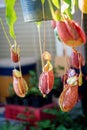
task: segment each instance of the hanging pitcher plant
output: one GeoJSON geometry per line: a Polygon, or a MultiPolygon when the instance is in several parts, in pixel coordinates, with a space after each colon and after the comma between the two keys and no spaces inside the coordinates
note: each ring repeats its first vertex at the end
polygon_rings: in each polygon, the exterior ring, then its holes
{"type": "Polygon", "coordinates": [[[60,95],[58,103],[59,101],[59,105],[62,111],[67,112],[69,111],[74,107],[78,100],[78,76],[75,71],[74,69],[69,69],[66,73],[63,78],[63,83],[64,85],[62,93],[60,95]]]}
{"type": "Polygon", "coordinates": [[[25,97],[27,93],[28,89],[28,88],[27,84],[22,75],[21,72],[15,69],[13,71],[13,87],[16,94],[20,97],[25,97]]]}
{"type": "MultiPolygon", "coordinates": [[[[40,2],[42,5],[42,11],[44,15],[44,8],[45,2],[48,2],[49,7],[52,17],[51,25],[53,29],[57,28],[57,33],[60,40],[64,47],[66,45],[71,47],[72,49],[72,53],[70,57],[70,61],[72,68],[68,68],[68,70],[66,70],[63,76],[63,90],[61,94],[60,95],[58,102],[60,107],[62,111],[66,112],[71,110],[74,107],[78,100],[78,89],[83,83],[83,76],[81,68],[84,66],[85,62],[81,52],[77,51],[76,47],[80,46],[80,47],[86,43],[86,36],[84,31],[80,25],[74,20],[73,19],[73,15],[76,11],[78,8],[82,11],[80,12],[87,14],[87,0],[40,0],[40,2]],[[79,74],[76,73],[75,69],[79,69],[79,74]]],[[[16,37],[14,29],[14,25],[17,19],[16,13],[14,8],[16,3],[16,0],[5,0],[6,8],[6,18],[7,24],[8,22],[10,36],[14,39],[14,45],[10,44],[11,58],[13,63],[18,63],[19,61],[19,71],[15,69],[13,71],[13,83],[14,89],[17,95],[21,97],[24,97],[26,94],[28,90],[28,87],[25,80],[23,78],[20,65],[20,48],[17,43],[16,41],[16,37]]],[[[40,52],[42,67],[42,71],[39,78],[39,82],[38,87],[44,97],[52,90],[54,83],[54,78],[53,67],[51,61],[51,55],[47,50],[46,52],[46,47],[43,51],[42,46],[40,33],[40,29],[41,21],[39,22],[35,21],[37,25],[39,38],[39,42],[40,52]]],[[[0,20],[1,22],[1,18],[0,20]]]]}
{"type": "Polygon", "coordinates": [[[57,28],[58,34],[62,42],[69,46],[74,47],[76,47],[86,43],[86,36],[84,32],[80,26],[73,20],[71,20],[67,18],[66,18],[62,21],[60,21],[56,22],[56,26],[57,28]]]}
{"type": "MultiPolygon", "coordinates": [[[[58,20],[60,19],[58,18],[55,19],[55,16],[56,14],[56,17],[60,17],[58,16],[59,14],[57,13],[55,14],[56,11],[57,9],[58,10],[62,13],[68,17],[72,19],[73,17],[74,12],[75,14],[76,9],[78,9],[78,7],[79,7],[81,11],[86,13],[87,11],[86,12],[87,8],[87,5],[86,7],[87,0],[48,0],[49,5],[50,9],[52,15],[54,20],[58,20]],[[54,11],[54,6],[56,9],[56,10],[55,10],[54,11]]],[[[17,19],[15,8],[16,0],[10,0],[12,1],[8,0],[5,0],[6,8],[6,20],[8,24],[9,27],[9,31],[12,38],[16,38],[16,36],[14,32],[14,25],[17,19]]],[[[42,5],[44,5],[46,0],[41,0],[42,5]]]]}
{"type": "MultiPolygon", "coordinates": [[[[10,47],[10,53],[12,62],[15,63],[17,63],[19,67],[19,70],[14,69],[13,72],[13,87],[16,94],[20,97],[25,97],[28,90],[28,88],[27,84],[22,75],[20,60],[20,48],[18,44],[17,45],[16,37],[14,29],[14,26],[17,19],[16,12],[14,8],[15,8],[16,0],[10,0],[12,1],[6,0],[5,0],[6,8],[6,19],[9,29],[9,33],[11,37],[14,41],[14,43],[12,44],[9,39],[5,31],[4,25],[2,24],[4,32],[5,35],[9,43],[10,47]]],[[[14,68],[15,68],[15,64],[14,63],[14,68]]]]}
{"type": "MultiPolygon", "coordinates": [[[[11,59],[14,63],[18,63],[20,59],[20,48],[16,43],[12,45],[10,50],[11,54],[11,59]]],[[[16,41],[15,40],[15,42],[16,42],[16,41]]]]}
{"type": "Polygon", "coordinates": [[[48,93],[52,90],[54,83],[54,76],[53,67],[50,61],[51,60],[51,56],[50,53],[46,51],[47,52],[44,52],[42,56],[43,56],[43,60],[47,61],[45,62],[47,63],[43,66],[41,76],[40,74],[39,83],[39,89],[41,92],[44,98],[47,94],[50,94],[48,93]]]}
{"type": "MultiPolygon", "coordinates": [[[[41,62],[42,68],[42,73],[40,74],[39,81],[39,86],[38,84],[39,89],[43,96],[44,97],[48,94],[50,94],[48,93],[52,90],[54,83],[54,78],[53,67],[50,61],[51,61],[51,54],[48,52],[44,50],[44,53],[43,50],[41,42],[41,37],[40,32],[41,22],[36,22],[36,23],[38,30],[39,45],[40,49],[41,62]]],[[[44,44],[43,46],[45,46],[44,44]]],[[[44,49],[46,49],[45,47],[44,49]]],[[[44,43],[45,45],[45,42],[44,43]]]]}
{"type": "MultiPolygon", "coordinates": [[[[75,12],[75,6],[76,8],[78,4],[76,0],[75,1],[69,0],[60,1],[60,5],[61,7],[57,9],[57,14],[56,12],[53,8],[52,2],[53,1],[49,0],[49,3],[50,9],[53,19],[51,22],[51,25],[53,29],[57,28],[57,33],[59,38],[61,41],[61,43],[71,47],[72,49],[71,61],[70,62],[73,69],[68,68],[70,69],[64,74],[63,86],[63,90],[61,94],[60,95],[58,102],[60,107],[62,111],[66,112],[72,110],[76,103],[77,103],[78,99],[78,87],[82,85],[83,83],[82,69],[81,71],[82,66],[84,66],[84,59],[81,53],[79,53],[76,49],[76,47],[81,46],[81,45],[86,43],[86,36],[84,31],[76,21],[72,20],[73,19],[73,15],[75,12]],[[75,74],[77,73],[74,71],[74,67],[75,69],[79,69],[79,74],[75,74]]],[[[86,9],[83,9],[85,8],[87,8],[87,6],[85,5],[83,4],[85,3],[86,4],[86,1],[84,2],[84,0],[82,1],[79,0],[79,6],[80,10],[84,13],[86,13],[86,9]],[[84,6],[84,8],[81,7],[84,5],[84,6]]]]}
{"type": "Polygon", "coordinates": [[[8,1],[10,0],[5,0],[6,8],[6,19],[9,29],[9,33],[12,38],[13,40],[14,38],[14,45],[13,43],[10,47],[11,58],[14,63],[17,63],[19,60],[20,54],[20,50],[19,52],[20,49],[18,45],[17,45],[15,32],[14,29],[14,25],[17,19],[16,12],[14,8],[15,6],[16,0],[8,1]]]}

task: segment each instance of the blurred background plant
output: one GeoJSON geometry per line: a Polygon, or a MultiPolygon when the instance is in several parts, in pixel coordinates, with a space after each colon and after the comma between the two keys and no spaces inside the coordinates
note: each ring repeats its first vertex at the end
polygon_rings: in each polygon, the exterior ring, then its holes
{"type": "Polygon", "coordinates": [[[14,84],[10,83],[8,89],[9,96],[11,96],[11,97],[15,95],[15,93],[13,89],[13,85],[14,84]]]}
{"type": "Polygon", "coordinates": [[[8,94],[9,94],[6,98],[6,103],[9,104],[22,105],[22,98],[18,97],[15,92],[13,88],[13,84],[11,83],[10,83],[8,89],[8,94]]]}
{"type": "MultiPolygon", "coordinates": [[[[43,113],[41,116],[44,114],[47,116],[43,119],[41,117],[41,120],[37,121],[37,120],[33,123],[35,124],[30,125],[30,121],[29,124],[26,122],[27,126],[26,124],[27,130],[50,130],[48,129],[53,130],[87,130],[87,120],[85,116],[83,114],[79,113],[78,115],[76,114],[75,114],[73,119],[73,115],[71,113],[71,112],[66,113],[60,110],[59,107],[55,106],[57,107],[49,108],[45,108],[40,112],[43,113]],[[49,119],[47,115],[50,115],[50,117],[49,119]]],[[[19,118],[23,120],[27,119],[28,117],[32,119],[34,119],[34,113],[32,112],[30,116],[28,114],[28,116],[22,113],[18,115],[19,118]]],[[[79,108],[75,108],[74,111],[74,113],[79,110],[79,108]]],[[[28,113],[28,111],[30,112],[29,108],[27,111],[28,113]]]]}
{"type": "Polygon", "coordinates": [[[37,107],[52,103],[52,98],[54,95],[57,99],[58,98],[62,90],[63,86],[62,82],[61,77],[58,77],[56,73],[56,68],[54,68],[54,78],[55,76],[54,80],[54,84],[53,89],[44,99],[43,96],[40,91],[38,87],[38,81],[39,79],[36,71],[31,70],[30,72],[29,70],[29,78],[28,87],[29,87],[27,95],[23,98],[18,97],[15,93],[13,88],[13,84],[11,83],[8,88],[8,91],[9,95],[6,100],[7,100],[7,103],[10,104],[10,103],[13,104],[27,105],[32,106],[37,103],[39,106],[37,106],[37,107]],[[15,100],[15,104],[14,102],[13,100],[15,100]]]}
{"type": "Polygon", "coordinates": [[[57,69],[63,69],[64,71],[64,68],[54,67],[54,80],[53,93],[55,97],[59,97],[59,96],[63,89],[63,85],[61,77],[59,77],[57,73],[57,69]]]}
{"type": "Polygon", "coordinates": [[[20,122],[19,123],[15,121],[13,121],[13,122],[9,120],[5,120],[0,127],[1,130],[25,130],[25,124],[20,122]]]}
{"type": "MultiPolygon", "coordinates": [[[[48,114],[48,113],[55,116],[55,118],[53,118],[42,120],[38,122],[37,121],[38,130],[48,130],[46,129],[55,130],[87,130],[87,121],[85,116],[80,114],[76,116],[74,117],[76,118],[72,118],[72,115],[69,113],[62,112],[60,109],[55,107],[56,108],[49,109],[51,108],[47,109],[44,109],[43,112],[48,114]]],[[[30,126],[30,130],[35,130],[36,128],[32,126],[31,128],[30,126]]]]}
{"type": "Polygon", "coordinates": [[[33,70],[29,71],[29,89],[28,94],[30,94],[42,96],[42,95],[38,88],[38,79],[37,72],[35,71],[31,71],[33,70]]]}

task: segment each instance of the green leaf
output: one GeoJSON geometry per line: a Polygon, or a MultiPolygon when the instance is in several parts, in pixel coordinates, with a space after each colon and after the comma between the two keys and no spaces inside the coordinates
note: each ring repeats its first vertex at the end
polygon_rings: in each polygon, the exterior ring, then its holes
{"type": "Polygon", "coordinates": [[[58,126],[56,130],[66,130],[68,129],[64,127],[66,126],[60,125],[59,128],[58,126]]]}
{"type": "Polygon", "coordinates": [[[55,109],[44,109],[43,112],[48,114],[55,115],[56,115],[58,111],[55,109]]]}
{"type": "Polygon", "coordinates": [[[74,0],[75,2],[76,9],[78,9],[78,0],[74,0]]]}
{"type": "Polygon", "coordinates": [[[51,122],[48,118],[47,120],[40,121],[37,123],[40,128],[45,129],[50,128],[51,124],[51,122]],[[44,126],[44,124],[45,124],[45,125],[44,126]]]}
{"type": "Polygon", "coordinates": [[[71,0],[63,0],[64,2],[70,5],[71,4],[71,0]]]}
{"type": "Polygon", "coordinates": [[[5,0],[6,8],[6,20],[9,27],[9,32],[11,37],[14,39],[16,38],[14,31],[14,25],[17,19],[16,13],[14,8],[16,1],[17,0],[5,0]]]}
{"type": "MultiPolygon", "coordinates": [[[[72,3],[72,1],[71,0],[68,1],[68,0],[64,0],[62,5],[62,13],[65,14],[71,19],[73,18],[73,13],[74,13],[74,5],[75,5],[75,3],[72,3]]],[[[74,1],[73,2],[74,2],[74,1]]]]}
{"type": "Polygon", "coordinates": [[[55,21],[59,21],[61,19],[61,15],[60,10],[58,10],[54,11],[54,8],[51,0],[48,0],[49,6],[52,16],[52,17],[55,21]]]}
{"type": "Polygon", "coordinates": [[[71,12],[71,8],[69,7],[63,12],[71,19],[73,19],[73,16],[71,12]]]}
{"type": "Polygon", "coordinates": [[[23,114],[21,113],[17,115],[17,119],[18,118],[25,120],[26,120],[27,117],[23,114]]]}
{"type": "Polygon", "coordinates": [[[59,0],[51,0],[55,7],[60,8],[60,4],[59,0]]]}
{"type": "Polygon", "coordinates": [[[44,5],[45,1],[46,0],[41,0],[42,5],[44,5]]]}
{"type": "Polygon", "coordinates": [[[78,9],[78,0],[62,0],[69,6],[68,10],[68,14],[71,18],[70,14],[71,15],[75,13],[75,8],[78,9]]]}

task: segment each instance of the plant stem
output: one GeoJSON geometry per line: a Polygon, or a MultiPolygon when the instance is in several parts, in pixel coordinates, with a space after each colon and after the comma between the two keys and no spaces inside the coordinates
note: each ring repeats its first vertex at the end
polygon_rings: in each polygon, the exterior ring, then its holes
{"type": "Polygon", "coordinates": [[[49,5],[52,16],[54,20],[58,20],[55,18],[55,16],[54,10],[52,4],[50,0],[48,0],[49,5]]]}
{"type": "MultiPolygon", "coordinates": [[[[44,35],[43,48],[43,53],[46,49],[46,23],[44,20],[44,35]]],[[[43,15],[43,19],[45,20],[45,11],[44,13],[45,9],[44,11],[44,5],[42,5],[43,15]]]]}
{"type": "Polygon", "coordinates": [[[19,63],[18,61],[19,65],[19,69],[22,76],[21,64],[19,59],[19,63]]]}
{"type": "Polygon", "coordinates": [[[44,65],[42,56],[42,52],[41,41],[40,30],[40,26],[38,24],[37,28],[38,26],[38,29],[39,41],[40,53],[41,59],[42,69],[44,65]]]}
{"type": "Polygon", "coordinates": [[[17,50],[17,43],[15,38],[14,40],[14,48],[16,52],[17,50]]]}
{"type": "MultiPolygon", "coordinates": [[[[21,52],[17,52],[18,50],[18,46],[15,38],[14,40],[14,44],[15,50],[18,54],[19,53],[18,55],[19,55],[18,59],[20,57],[20,53],[21,52]]],[[[19,65],[19,69],[21,73],[22,76],[21,64],[20,60],[20,58],[18,63],[19,65]]]]}
{"type": "Polygon", "coordinates": [[[4,34],[7,40],[10,47],[12,46],[10,41],[5,30],[3,23],[1,18],[0,17],[0,22],[2,26],[2,28],[4,32],[4,34]]]}

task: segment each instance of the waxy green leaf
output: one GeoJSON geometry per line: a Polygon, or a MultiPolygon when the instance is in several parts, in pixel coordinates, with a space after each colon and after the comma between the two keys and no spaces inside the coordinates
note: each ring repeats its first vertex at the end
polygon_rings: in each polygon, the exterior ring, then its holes
{"type": "Polygon", "coordinates": [[[16,13],[14,8],[16,1],[17,0],[5,0],[6,8],[6,20],[9,27],[9,32],[11,37],[14,39],[16,38],[14,31],[14,25],[17,19],[16,13]]]}
{"type": "Polygon", "coordinates": [[[60,4],[59,0],[51,0],[54,5],[56,8],[60,8],[60,4]]]}

